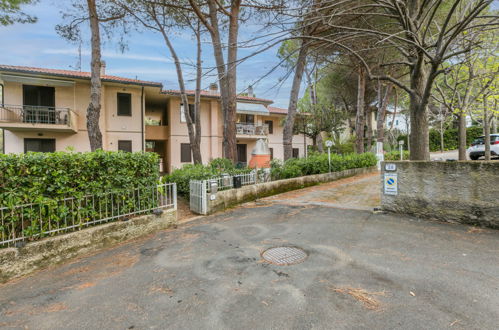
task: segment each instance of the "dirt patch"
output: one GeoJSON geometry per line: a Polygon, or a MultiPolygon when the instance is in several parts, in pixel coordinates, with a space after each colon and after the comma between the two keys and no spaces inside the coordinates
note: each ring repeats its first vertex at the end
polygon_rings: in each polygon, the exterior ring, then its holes
{"type": "Polygon", "coordinates": [[[332,287],[331,289],[336,292],[344,294],[348,294],[358,301],[362,302],[365,308],[372,310],[380,310],[381,302],[373,296],[386,296],[386,291],[374,292],[369,292],[366,290],[359,288],[350,288],[352,287],[338,288],[332,287]]]}
{"type": "Polygon", "coordinates": [[[182,197],[178,197],[177,202],[177,221],[179,222],[184,221],[190,218],[192,218],[198,216],[197,214],[193,213],[190,209],[189,201],[185,199],[182,197]]]}

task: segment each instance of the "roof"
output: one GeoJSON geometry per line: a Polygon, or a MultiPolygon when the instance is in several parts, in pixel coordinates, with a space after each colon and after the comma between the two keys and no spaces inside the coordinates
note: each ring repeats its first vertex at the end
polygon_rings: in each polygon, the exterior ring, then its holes
{"type": "MultiPolygon", "coordinates": [[[[274,101],[267,99],[259,98],[239,95],[238,94],[237,99],[240,101],[249,101],[272,104],[273,102],[274,101]]],[[[202,90],[200,94],[204,97],[220,98],[220,93],[218,92],[202,90]]],[[[163,90],[162,93],[169,95],[173,95],[177,96],[181,94],[180,90],[163,90]]],[[[193,96],[195,95],[195,91],[193,90],[186,90],[186,94],[189,96],[193,96]]]]}
{"type": "MultiPolygon", "coordinates": [[[[23,66],[3,65],[0,64],[0,71],[9,72],[30,74],[47,75],[59,77],[71,78],[78,79],[91,79],[91,73],[78,71],[68,70],[41,68],[23,66]]],[[[102,81],[107,82],[112,82],[126,84],[132,84],[136,85],[158,87],[162,87],[162,83],[156,82],[146,81],[116,76],[108,75],[101,76],[102,81]]]]}
{"type": "Polygon", "coordinates": [[[289,110],[284,108],[274,107],[268,106],[267,108],[271,114],[280,114],[287,115],[288,111],[289,110]]]}

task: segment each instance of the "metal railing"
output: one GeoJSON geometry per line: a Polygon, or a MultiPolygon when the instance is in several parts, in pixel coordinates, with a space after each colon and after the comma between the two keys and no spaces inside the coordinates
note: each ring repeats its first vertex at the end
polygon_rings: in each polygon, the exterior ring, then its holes
{"type": "Polygon", "coordinates": [[[21,242],[78,230],[87,227],[116,220],[128,220],[130,217],[152,213],[158,210],[177,208],[177,192],[175,183],[168,183],[155,186],[131,189],[131,190],[114,191],[78,197],[74,197],[57,200],[48,200],[38,203],[0,207],[0,246],[8,246],[15,245],[21,242]]]}
{"type": "Polygon", "coordinates": [[[269,129],[267,124],[260,125],[256,125],[253,123],[236,123],[236,134],[243,135],[268,135],[269,133],[269,129]]]}
{"type": "Polygon", "coordinates": [[[270,181],[270,176],[263,172],[252,171],[252,172],[244,174],[230,175],[221,175],[223,176],[205,180],[209,183],[207,188],[208,192],[212,192],[211,189],[212,189],[211,182],[216,182],[216,186],[218,190],[225,190],[234,188],[234,178],[241,178],[241,186],[243,186],[270,181]]]}
{"type": "Polygon", "coordinates": [[[64,125],[71,126],[71,120],[72,110],[68,108],[61,108],[42,106],[20,105],[0,105],[0,121],[6,122],[19,123],[45,124],[64,125]]]}

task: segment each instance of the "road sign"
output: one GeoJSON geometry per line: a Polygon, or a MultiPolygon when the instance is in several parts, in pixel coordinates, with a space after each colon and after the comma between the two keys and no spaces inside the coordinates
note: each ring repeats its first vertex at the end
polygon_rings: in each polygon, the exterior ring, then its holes
{"type": "Polygon", "coordinates": [[[326,140],[325,143],[326,147],[331,148],[333,146],[333,142],[330,140],[326,140]]]}
{"type": "Polygon", "coordinates": [[[397,195],[398,193],[398,178],[397,173],[385,173],[384,176],[384,194],[389,195],[397,195]]]}

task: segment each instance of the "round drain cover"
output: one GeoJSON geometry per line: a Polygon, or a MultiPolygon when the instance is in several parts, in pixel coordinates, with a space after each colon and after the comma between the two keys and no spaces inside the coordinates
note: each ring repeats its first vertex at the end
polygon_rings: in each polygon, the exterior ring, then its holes
{"type": "Polygon", "coordinates": [[[302,249],[295,247],[276,247],[274,248],[270,248],[266,250],[261,254],[264,260],[270,263],[278,265],[289,265],[303,262],[306,259],[307,255],[302,249]]]}

